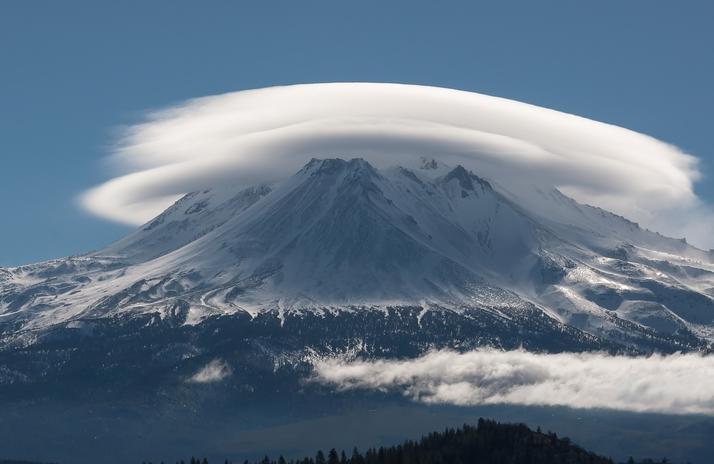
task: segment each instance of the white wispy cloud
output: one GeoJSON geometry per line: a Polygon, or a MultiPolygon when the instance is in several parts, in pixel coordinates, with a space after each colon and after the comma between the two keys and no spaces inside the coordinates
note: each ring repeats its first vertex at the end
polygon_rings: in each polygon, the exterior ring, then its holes
{"type": "Polygon", "coordinates": [[[224,360],[217,359],[210,362],[188,379],[188,382],[193,383],[211,383],[220,381],[231,375],[232,371],[229,365],[224,360]]]}
{"type": "Polygon", "coordinates": [[[468,92],[415,85],[365,83],[335,83],[298,85],[237,92],[196,99],[148,115],[146,120],[127,129],[117,143],[111,158],[121,175],[85,193],[80,200],[88,210],[103,217],[131,224],[141,224],[160,212],[181,194],[223,183],[242,184],[271,181],[293,174],[311,157],[362,157],[379,166],[393,165],[424,156],[436,157],[449,164],[460,163],[485,177],[534,180],[559,187],[577,199],[617,212],[655,229],[678,236],[686,234],[698,244],[713,242],[708,232],[714,224],[712,210],[695,195],[692,184],[699,178],[696,158],[651,137],[615,126],[515,101],[468,92]]]}
{"type": "Polygon", "coordinates": [[[504,404],[558,406],[578,408],[602,408],[640,412],[714,415],[714,356],[695,354],[654,355],[647,357],[610,356],[602,353],[581,353],[539,354],[523,351],[500,351],[492,349],[481,349],[470,352],[435,351],[418,358],[404,360],[350,361],[332,358],[315,363],[316,381],[342,389],[366,389],[401,392],[414,401],[460,405],[504,404]]]}

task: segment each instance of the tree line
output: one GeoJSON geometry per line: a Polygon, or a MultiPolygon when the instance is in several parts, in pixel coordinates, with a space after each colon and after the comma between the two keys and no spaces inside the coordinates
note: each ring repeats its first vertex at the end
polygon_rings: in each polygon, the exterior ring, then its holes
{"type": "MultiPolygon", "coordinates": [[[[539,429],[533,431],[524,424],[504,424],[491,420],[479,419],[477,426],[466,425],[428,434],[417,441],[407,441],[401,444],[388,447],[371,448],[362,453],[355,447],[350,454],[332,449],[326,453],[320,450],[314,456],[287,460],[281,456],[274,460],[266,456],[262,460],[251,462],[246,460],[242,464],[616,464],[613,460],[586,450],[574,444],[567,438],[558,436],[552,432],[543,432],[539,429]]],[[[669,464],[667,458],[657,461],[649,459],[639,461],[629,458],[624,464],[669,464]]],[[[210,464],[208,460],[193,457],[187,461],[180,460],[175,464],[210,464]]],[[[235,464],[227,460],[223,464],[235,464]]]]}

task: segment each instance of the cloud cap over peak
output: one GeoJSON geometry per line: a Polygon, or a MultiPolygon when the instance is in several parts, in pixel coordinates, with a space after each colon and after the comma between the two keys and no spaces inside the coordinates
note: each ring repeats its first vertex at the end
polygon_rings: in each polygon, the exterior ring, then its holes
{"type": "Polygon", "coordinates": [[[199,98],[148,114],[145,120],[127,129],[117,143],[111,159],[123,174],[81,195],[82,204],[93,213],[108,219],[138,225],[157,215],[181,194],[225,183],[246,185],[277,180],[292,174],[311,158],[362,157],[379,167],[403,163],[425,156],[438,158],[448,164],[461,164],[484,176],[514,182],[524,179],[538,179],[540,183],[557,186],[577,199],[622,214],[664,232],[680,236],[685,232],[695,240],[706,231],[689,228],[690,218],[710,217],[709,210],[694,194],[693,184],[699,177],[696,158],[651,137],[616,126],[507,99],[451,89],[413,85],[370,83],[327,83],[274,87],[199,98]],[[677,230],[668,227],[676,215],[677,230]]]}

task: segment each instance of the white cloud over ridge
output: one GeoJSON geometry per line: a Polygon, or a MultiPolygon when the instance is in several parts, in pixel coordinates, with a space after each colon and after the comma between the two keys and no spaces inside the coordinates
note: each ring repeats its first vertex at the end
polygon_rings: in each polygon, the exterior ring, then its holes
{"type": "Polygon", "coordinates": [[[481,349],[470,352],[435,351],[418,358],[404,360],[351,361],[332,358],[316,362],[316,381],[342,389],[363,389],[400,392],[416,401],[467,406],[472,405],[505,404],[551,406],[565,406],[575,408],[599,408],[638,412],[714,415],[714,390],[711,385],[714,374],[714,356],[695,354],[654,355],[647,357],[610,356],[600,353],[537,354],[525,351],[501,351],[490,349],[481,349]]]}
{"type": "Polygon", "coordinates": [[[699,177],[696,159],[673,146],[623,128],[511,100],[462,91],[415,85],[362,83],[300,84],[296,85],[244,91],[189,100],[177,106],[149,114],[146,120],[127,129],[116,145],[111,159],[123,174],[83,194],[82,203],[89,211],[108,219],[131,224],[140,224],[157,215],[181,194],[226,183],[246,185],[277,180],[293,173],[312,157],[362,157],[379,166],[413,162],[412,158],[435,157],[449,164],[461,164],[481,175],[499,180],[537,179],[543,183],[557,186],[577,199],[617,212],[657,230],[677,236],[687,235],[698,244],[708,240],[714,217],[693,192],[693,184],[699,177]]]}

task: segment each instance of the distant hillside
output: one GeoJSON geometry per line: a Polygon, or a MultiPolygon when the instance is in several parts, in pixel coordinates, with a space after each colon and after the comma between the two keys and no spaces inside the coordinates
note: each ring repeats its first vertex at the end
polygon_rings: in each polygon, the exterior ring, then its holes
{"type": "MultiPolygon", "coordinates": [[[[533,431],[523,424],[503,424],[489,420],[480,419],[477,426],[465,425],[461,428],[432,433],[416,441],[407,441],[399,445],[389,447],[371,448],[362,454],[355,448],[349,456],[343,451],[339,454],[334,448],[326,454],[321,450],[317,452],[315,457],[307,457],[288,461],[281,456],[276,461],[266,457],[259,461],[252,463],[246,461],[242,464],[480,464],[615,464],[613,460],[585,450],[574,444],[567,438],[560,438],[553,432],[544,433],[539,430],[533,431]]],[[[631,458],[626,464],[666,464],[668,460],[656,461],[649,460],[636,461],[631,458]]],[[[187,464],[209,464],[206,459],[191,458],[187,464]]],[[[176,464],[186,464],[185,460],[176,464]]],[[[226,460],[224,464],[233,464],[226,460]]]]}

